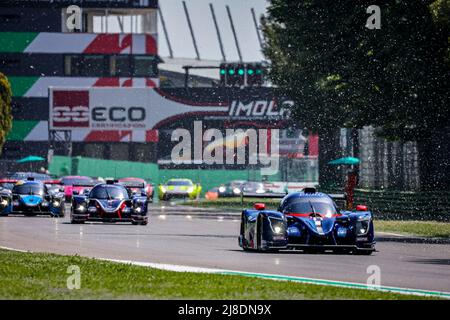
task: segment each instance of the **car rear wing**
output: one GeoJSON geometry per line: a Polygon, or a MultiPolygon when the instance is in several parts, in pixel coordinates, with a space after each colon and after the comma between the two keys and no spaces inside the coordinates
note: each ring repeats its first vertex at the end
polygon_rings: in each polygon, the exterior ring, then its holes
{"type": "Polygon", "coordinates": [[[244,198],[262,198],[271,199],[269,198],[279,199],[283,198],[288,194],[286,193],[241,193],[241,197],[244,198]]]}
{"type": "Polygon", "coordinates": [[[328,194],[335,202],[339,208],[343,209],[347,208],[347,195],[344,193],[341,194],[335,193],[331,194],[328,194]]]}
{"type": "Polygon", "coordinates": [[[327,194],[334,200],[341,200],[346,201],[347,199],[347,197],[345,193],[341,193],[343,194],[327,194]]]}
{"type": "Polygon", "coordinates": [[[51,185],[62,185],[61,181],[59,180],[46,180],[48,181],[43,181],[44,184],[51,185]]]}
{"type": "Polygon", "coordinates": [[[0,184],[3,183],[9,183],[14,184],[18,182],[20,180],[12,179],[0,179],[0,184]]]}
{"type": "Polygon", "coordinates": [[[85,187],[92,188],[97,184],[99,183],[84,183],[82,184],[74,184],[71,186],[76,187],[85,187]]]}
{"type": "Polygon", "coordinates": [[[135,183],[137,182],[131,183],[126,183],[120,182],[117,184],[121,185],[127,189],[143,189],[145,188],[145,184],[143,183],[135,183]]]}
{"type": "MultiPolygon", "coordinates": [[[[272,199],[281,199],[285,197],[288,193],[272,193],[266,192],[268,193],[241,193],[241,203],[243,203],[243,199],[245,198],[249,198],[272,199]]],[[[347,195],[344,193],[331,193],[333,194],[328,194],[338,205],[343,207],[344,209],[347,205],[347,195]]],[[[308,193],[314,193],[318,191],[314,188],[307,187],[302,190],[303,192],[308,193]]]]}

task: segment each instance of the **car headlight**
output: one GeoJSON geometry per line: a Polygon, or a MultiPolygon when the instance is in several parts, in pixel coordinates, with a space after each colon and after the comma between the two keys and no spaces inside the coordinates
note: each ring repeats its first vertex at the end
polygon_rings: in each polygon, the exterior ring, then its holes
{"type": "Polygon", "coordinates": [[[15,200],[14,202],[13,200],[13,206],[19,206],[19,201],[15,200]]]}
{"type": "Polygon", "coordinates": [[[167,189],[163,186],[161,186],[160,189],[162,193],[166,193],[167,189]]]}
{"type": "Polygon", "coordinates": [[[240,194],[241,192],[242,191],[238,188],[234,188],[233,191],[234,194],[240,194]]]}
{"type": "Polygon", "coordinates": [[[223,186],[220,186],[222,187],[218,187],[220,188],[218,189],[220,193],[224,193],[226,190],[227,189],[223,186]]]}
{"type": "Polygon", "coordinates": [[[363,235],[367,234],[368,231],[370,226],[370,217],[359,217],[358,220],[355,225],[356,231],[358,235],[363,235]]]}
{"type": "Polygon", "coordinates": [[[82,212],[86,211],[86,207],[82,204],[80,205],[75,209],[78,211],[82,212]]]}
{"type": "Polygon", "coordinates": [[[88,212],[91,213],[96,213],[97,212],[97,208],[95,206],[91,206],[88,208],[88,212]]]}
{"type": "Polygon", "coordinates": [[[273,232],[274,233],[279,235],[284,233],[285,229],[283,222],[284,221],[282,221],[278,219],[269,218],[269,221],[271,228],[273,232]]]}
{"type": "Polygon", "coordinates": [[[194,192],[194,187],[190,186],[192,187],[188,187],[187,192],[190,193],[194,192]]]}
{"type": "Polygon", "coordinates": [[[2,206],[7,206],[8,204],[8,200],[4,199],[2,199],[2,201],[0,203],[2,206]]]}
{"type": "Polygon", "coordinates": [[[134,211],[137,213],[141,213],[142,212],[142,208],[141,207],[138,207],[134,208],[134,211]]]}
{"type": "Polygon", "coordinates": [[[59,207],[60,206],[60,202],[58,200],[54,200],[56,201],[53,201],[53,206],[55,207],[59,207]]]}
{"type": "Polygon", "coordinates": [[[48,201],[43,201],[42,204],[42,206],[46,206],[45,207],[49,205],[48,201]]]}

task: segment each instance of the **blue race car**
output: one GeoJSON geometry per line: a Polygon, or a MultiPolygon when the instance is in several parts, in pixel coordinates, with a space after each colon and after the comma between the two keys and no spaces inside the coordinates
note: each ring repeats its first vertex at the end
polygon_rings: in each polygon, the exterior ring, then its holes
{"type": "Polygon", "coordinates": [[[143,189],[143,185],[135,185],[127,184],[126,187],[112,180],[109,180],[104,183],[98,184],[81,195],[76,192],[73,195],[72,200],[71,223],[83,223],[87,221],[116,222],[130,222],[134,225],[146,225],[148,221],[147,213],[148,209],[148,200],[144,190],[141,194],[131,190],[136,189],[143,189]]]}
{"type": "Polygon", "coordinates": [[[266,210],[264,203],[256,203],[253,209],[247,209],[242,212],[239,244],[244,250],[273,251],[285,249],[300,249],[306,252],[321,252],[328,250],[370,255],[375,249],[373,218],[371,213],[366,206],[358,205],[355,211],[340,211],[332,197],[323,193],[317,192],[315,188],[306,188],[301,192],[291,193],[283,196],[278,211],[266,210]]]}
{"type": "Polygon", "coordinates": [[[16,182],[10,192],[0,192],[0,214],[4,215],[13,214],[23,214],[28,216],[43,215],[50,215],[54,217],[64,217],[64,195],[59,188],[55,188],[50,185],[46,185],[43,181],[35,181],[33,177],[30,177],[26,180],[20,180],[16,182]]]}

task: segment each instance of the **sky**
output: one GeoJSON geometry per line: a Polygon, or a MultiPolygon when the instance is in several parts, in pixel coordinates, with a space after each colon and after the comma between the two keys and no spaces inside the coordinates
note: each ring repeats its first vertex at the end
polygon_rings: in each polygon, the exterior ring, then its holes
{"type": "MultiPolygon", "coordinates": [[[[221,60],[222,58],[216,32],[208,3],[213,4],[223,43],[227,61],[238,61],[237,51],[225,6],[229,5],[236,31],[242,55],[244,61],[259,61],[263,59],[250,9],[254,8],[258,20],[265,11],[267,4],[267,0],[185,0],[189,13],[201,59],[216,60],[221,60]]],[[[183,7],[182,0],[158,0],[164,19],[175,58],[196,58],[195,51],[183,7]]],[[[169,57],[169,52],[162,26],[159,18],[158,26],[159,50],[160,56],[169,57]]]]}

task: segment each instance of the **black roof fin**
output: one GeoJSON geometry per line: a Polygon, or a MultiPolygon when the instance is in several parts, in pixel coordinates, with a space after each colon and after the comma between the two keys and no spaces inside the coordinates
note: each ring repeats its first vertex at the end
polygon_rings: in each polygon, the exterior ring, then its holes
{"type": "Polygon", "coordinates": [[[306,194],[313,194],[317,192],[316,188],[312,187],[307,187],[303,189],[303,192],[306,194]]]}

